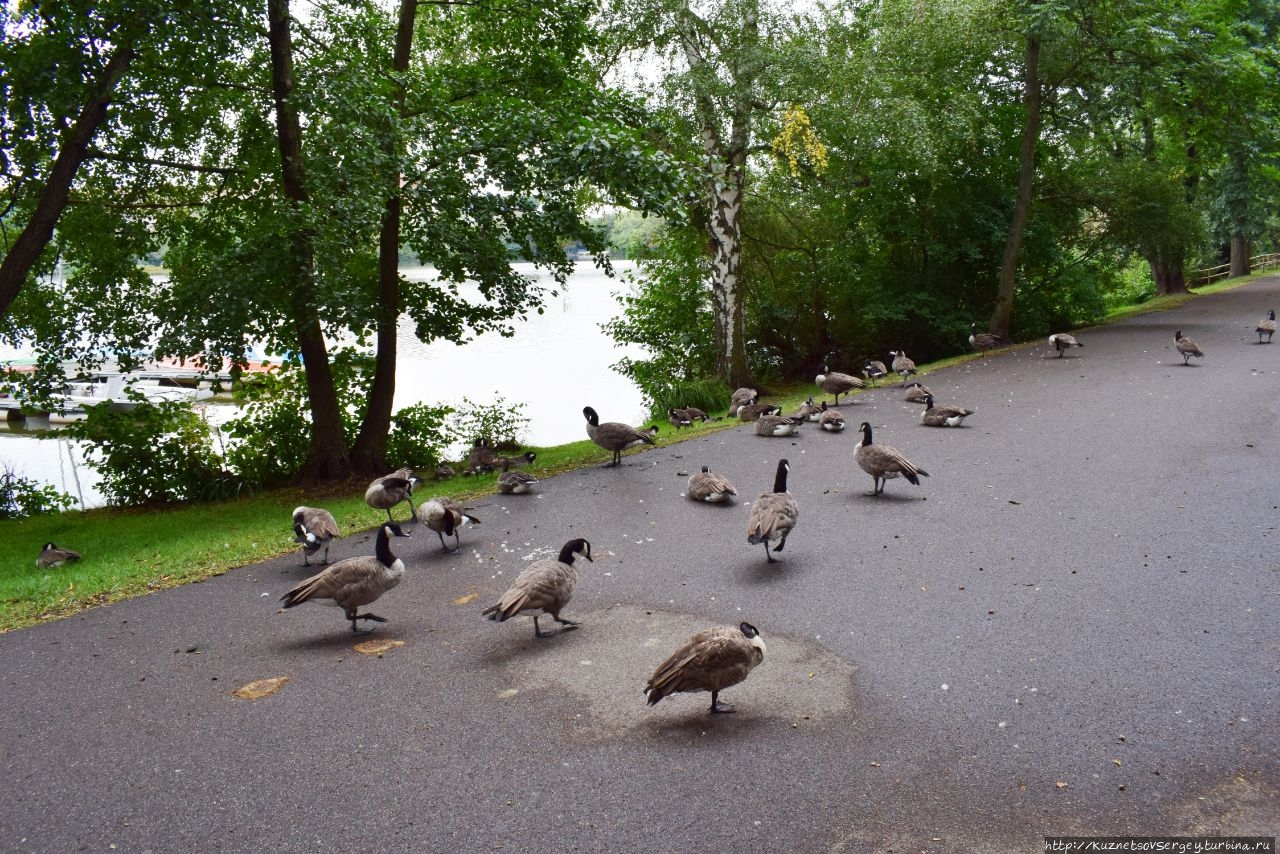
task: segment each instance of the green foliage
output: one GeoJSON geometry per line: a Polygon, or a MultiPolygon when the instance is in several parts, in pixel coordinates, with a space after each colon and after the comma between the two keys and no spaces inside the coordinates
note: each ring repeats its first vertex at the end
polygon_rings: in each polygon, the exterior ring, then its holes
{"type": "Polygon", "coordinates": [[[136,391],[128,390],[125,395],[134,405],[130,411],[121,411],[107,403],[87,408],[85,419],[68,424],[67,434],[88,443],[86,460],[101,476],[101,490],[109,502],[116,505],[145,505],[200,500],[209,496],[210,490],[223,491],[219,484],[225,477],[213,448],[211,427],[187,403],[170,401],[151,403],[136,391]]]}
{"type": "Polygon", "coordinates": [[[15,519],[46,513],[57,513],[73,508],[76,504],[76,498],[49,485],[18,475],[10,465],[5,464],[0,470],[0,520],[15,519]]]}
{"type": "Polygon", "coordinates": [[[1119,271],[1104,296],[1107,311],[1145,303],[1156,295],[1156,287],[1150,276],[1149,266],[1142,259],[1134,257],[1119,271]]]}
{"type": "Polygon", "coordinates": [[[449,406],[436,406],[420,403],[401,408],[392,416],[393,425],[388,438],[386,455],[391,464],[397,467],[407,466],[417,469],[432,469],[441,461],[443,452],[450,442],[445,427],[448,417],[455,411],[449,406]]]}
{"type": "Polygon", "coordinates": [[[466,397],[452,411],[447,420],[447,434],[454,442],[465,443],[468,447],[478,440],[487,441],[491,447],[517,449],[523,442],[531,420],[523,413],[524,403],[509,404],[502,396],[495,393],[491,403],[478,403],[466,397]]]}

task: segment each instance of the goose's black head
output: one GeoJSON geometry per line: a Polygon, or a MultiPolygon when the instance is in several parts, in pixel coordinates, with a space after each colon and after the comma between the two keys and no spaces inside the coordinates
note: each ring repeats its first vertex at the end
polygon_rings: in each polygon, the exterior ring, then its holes
{"type": "Polygon", "coordinates": [[[867,422],[862,422],[859,427],[859,430],[863,433],[864,439],[864,444],[868,445],[872,443],[872,430],[871,425],[867,422]]]}
{"type": "Polygon", "coordinates": [[[1175,340],[1180,340],[1183,338],[1183,334],[1181,330],[1179,330],[1175,332],[1175,340]]]}
{"type": "Polygon", "coordinates": [[[586,540],[582,538],[577,538],[567,542],[563,547],[558,558],[558,561],[567,565],[572,565],[576,556],[584,557],[588,562],[593,562],[591,555],[591,544],[586,540]]]}
{"type": "Polygon", "coordinates": [[[588,423],[594,426],[598,426],[599,420],[597,412],[592,407],[588,406],[583,408],[583,413],[588,423]]]}
{"type": "Polygon", "coordinates": [[[787,492],[787,482],[789,470],[789,460],[783,459],[779,461],[775,474],[774,493],[783,493],[787,492]]]}
{"type": "Polygon", "coordinates": [[[930,393],[925,395],[924,401],[926,408],[934,408],[934,396],[930,393]]]}
{"type": "Polygon", "coordinates": [[[1275,311],[1273,310],[1269,310],[1268,313],[1268,319],[1273,320],[1273,322],[1276,318],[1275,317],[1275,311]]]}
{"type": "Polygon", "coordinates": [[[759,636],[759,632],[756,627],[746,622],[741,622],[739,628],[740,630],[747,638],[752,639],[759,636]]]}
{"type": "Polygon", "coordinates": [[[395,537],[401,537],[410,538],[410,535],[402,530],[399,524],[394,522],[390,522],[382,526],[382,533],[386,538],[395,537]]]}
{"type": "Polygon", "coordinates": [[[704,473],[709,473],[709,466],[705,465],[701,466],[701,471],[704,473]]]}
{"type": "Polygon", "coordinates": [[[46,542],[42,548],[42,552],[56,550],[56,545],[52,542],[46,542]]]}

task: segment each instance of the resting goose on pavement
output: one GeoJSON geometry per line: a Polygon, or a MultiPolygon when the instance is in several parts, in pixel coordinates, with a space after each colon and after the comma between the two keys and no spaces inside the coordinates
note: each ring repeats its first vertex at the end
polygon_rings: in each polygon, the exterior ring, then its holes
{"type": "Polygon", "coordinates": [[[687,497],[691,500],[710,503],[722,503],[731,502],[737,495],[736,487],[724,476],[710,472],[709,467],[704,465],[699,473],[692,475],[689,479],[686,491],[687,497]]]}
{"type": "Polygon", "coordinates": [[[901,387],[905,385],[906,377],[917,373],[916,366],[914,362],[906,356],[905,351],[890,351],[892,362],[891,366],[893,371],[902,377],[901,387]]]}
{"type": "Polygon", "coordinates": [[[328,564],[329,548],[332,540],[340,535],[336,521],[330,512],[324,509],[299,506],[293,511],[292,518],[295,540],[302,546],[304,553],[304,566],[309,565],[309,556],[313,555],[323,547],[325,552],[323,563],[328,564]]]}
{"type": "Polygon", "coordinates": [[[466,512],[472,508],[460,507],[449,498],[438,496],[427,500],[417,511],[417,518],[431,530],[437,533],[444,551],[454,554],[460,554],[460,529],[469,524],[481,524],[480,520],[466,512]],[[447,534],[455,537],[455,549],[449,550],[444,539],[447,534]]]}
{"type": "Polygon", "coordinates": [[[923,403],[928,396],[932,394],[929,388],[918,382],[914,382],[906,387],[906,391],[904,395],[904,400],[908,402],[919,403],[923,403]]]}
{"type": "Polygon", "coordinates": [[[779,461],[776,472],[773,492],[760,494],[752,505],[747,522],[748,543],[753,544],[764,544],[768,563],[775,562],[769,552],[769,542],[778,541],[773,551],[778,552],[783,550],[787,537],[798,520],[799,510],[798,503],[787,490],[789,462],[784,459],[779,461]]]}
{"type": "Polygon", "coordinates": [[[863,380],[848,374],[837,372],[832,372],[824,365],[824,373],[818,374],[815,378],[815,382],[822,390],[835,396],[835,404],[839,406],[839,396],[856,389],[864,389],[866,386],[863,380]]]}
{"type": "Polygon", "coordinates": [[[1049,342],[1057,351],[1059,357],[1063,357],[1066,350],[1072,347],[1084,347],[1081,343],[1071,335],[1066,333],[1057,333],[1049,336],[1049,342]]]}
{"type": "Polygon", "coordinates": [[[1183,355],[1185,365],[1189,364],[1189,358],[1193,356],[1203,358],[1205,354],[1201,350],[1197,342],[1189,337],[1185,337],[1180,330],[1175,333],[1175,345],[1178,352],[1183,355]]]}
{"type": "Polygon", "coordinates": [[[769,437],[783,437],[796,435],[803,421],[801,418],[784,416],[777,414],[763,414],[755,421],[755,431],[757,435],[769,437]]]}
{"type": "Polygon", "coordinates": [[[1271,342],[1271,338],[1276,330],[1275,310],[1269,310],[1266,318],[1259,322],[1256,331],[1259,337],[1259,344],[1271,342]],[[1266,342],[1261,341],[1264,334],[1267,336],[1266,342]]]}
{"type": "Polygon", "coordinates": [[[404,501],[408,501],[412,512],[416,517],[416,511],[411,496],[415,477],[411,468],[403,468],[375,480],[368,486],[365,495],[366,503],[374,509],[386,509],[389,522],[394,522],[391,512],[391,508],[404,501]]]}
{"type": "Polygon", "coordinates": [[[362,633],[356,626],[358,620],[388,622],[385,618],[370,613],[358,614],[359,607],[376,601],[380,596],[400,583],[405,570],[404,563],[391,552],[389,541],[392,536],[407,537],[396,523],[390,522],[379,528],[374,556],[362,556],[344,559],[300,583],[282,597],[283,609],[288,609],[312,600],[328,599],[343,609],[354,633],[362,633]]]}
{"type": "Polygon", "coordinates": [[[502,622],[521,613],[532,613],[536,638],[550,638],[557,632],[540,630],[538,616],[547,615],[570,630],[577,627],[578,623],[560,618],[560,611],[569,602],[578,579],[578,573],[574,565],[575,557],[580,556],[592,563],[590,543],[583,538],[568,541],[562,548],[557,559],[543,559],[535,562],[523,570],[497,603],[481,613],[494,622],[502,622]]]}
{"type": "Polygon", "coordinates": [[[935,404],[932,394],[927,394],[924,403],[926,408],[921,412],[921,423],[927,426],[942,427],[955,427],[960,426],[965,418],[975,412],[958,406],[946,404],[935,404]]]}
{"type": "Polygon", "coordinates": [[[58,547],[52,542],[48,542],[43,545],[40,555],[36,558],[36,568],[48,569],[75,562],[81,559],[81,555],[75,551],[58,547]]]}
{"type": "Polygon", "coordinates": [[[821,407],[822,411],[819,420],[819,425],[820,429],[830,432],[841,432],[845,429],[846,423],[843,415],[838,409],[832,408],[828,408],[824,400],[821,407]]]}
{"type": "Polygon", "coordinates": [[[612,459],[607,467],[617,466],[621,464],[621,451],[640,444],[655,445],[652,437],[657,431],[656,424],[644,432],[629,425],[618,422],[610,422],[600,423],[598,415],[592,407],[588,406],[582,410],[587,422],[586,430],[591,440],[600,447],[612,453],[612,459]]]}
{"type": "Polygon", "coordinates": [[[799,418],[805,421],[816,422],[819,420],[822,410],[822,406],[816,403],[811,395],[805,403],[800,406],[793,417],[799,418]]]}
{"type": "Polygon", "coordinates": [[[745,680],[751,671],[763,661],[766,647],[756,628],[744,621],[737,628],[721,626],[698,632],[658,666],[645,687],[648,705],[653,705],[673,693],[711,691],[710,714],[733,713],[733,705],[718,702],[718,693],[745,680]]]}
{"type": "Polygon", "coordinates": [[[873,495],[882,494],[886,480],[902,476],[914,485],[919,485],[919,476],[927,477],[928,473],[914,465],[895,449],[886,445],[873,443],[872,428],[866,421],[859,426],[864,436],[855,449],[855,460],[862,469],[873,477],[875,488],[873,495]]]}

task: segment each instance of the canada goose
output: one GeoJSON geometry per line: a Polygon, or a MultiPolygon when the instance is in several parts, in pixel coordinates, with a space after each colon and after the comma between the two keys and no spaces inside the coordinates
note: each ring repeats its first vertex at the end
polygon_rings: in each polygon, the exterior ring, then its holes
{"type": "Polygon", "coordinates": [[[722,626],[697,632],[655,669],[645,688],[648,704],[652,706],[665,697],[678,692],[711,691],[710,714],[735,712],[733,705],[718,703],[719,692],[743,681],[753,669],[763,661],[767,649],[756,627],[743,621],[737,628],[722,626]]]}
{"type": "Polygon", "coordinates": [[[612,459],[608,466],[617,466],[621,464],[621,452],[626,449],[641,444],[655,445],[652,437],[658,431],[655,424],[645,432],[619,422],[600,423],[598,415],[592,407],[588,406],[582,410],[587,421],[587,433],[591,440],[600,447],[612,453],[612,459]]]}
{"type": "Polygon", "coordinates": [[[1275,311],[1269,309],[1267,317],[1259,322],[1256,331],[1259,336],[1259,344],[1264,343],[1270,343],[1272,336],[1276,330],[1275,311]],[[1267,341],[1263,343],[1262,338],[1264,333],[1267,337],[1267,341]]]}
{"type": "Polygon", "coordinates": [[[296,541],[302,546],[304,553],[304,566],[309,565],[309,557],[323,547],[325,552],[323,563],[328,564],[329,548],[332,540],[340,535],[336,521],[330,512],[324,509],[299,506],[293,511],[292,518],[296,541]]]}
{"type": "Polygon", "coordinates": [[[73,550],[58,548],[52,541],[44,544],[35,564],[37,568],[48,569],[81,560],[81,555],[73,550]]]}
{"type": "Polygon", "coordinates": [[[1177,351],[1184,356],[1184,365],[1189,364],[1189,358],[1193,356],[1203,358],[1205,354],[1201,350],[1197,342],[1187,336],[1186,338],[1180,330],[1175,333],[1175,343],[1177,351]]]}
{"type": "Polygon", "coordinates": [[[815,402],[813,396],[809,396],[804,404],[801,405],[793,417],[801,419],[805,421],[814,422],[818,421],[822,411],[822,407],[815,402]]]}
{"type": "Polygon", "coordinates": [[[930,389],[918,382],[914,382],[907,387],[904,398],[907,402],[919,403],[923,403],[931,393],[930,389]]]}
{"type": "Polygon", "coordinates": [[[948,404],[935,405],[933,395],[927,394],[925,400],[925,409],[921,414],[921,423],[928,426],[943,427],[958,427],[967,416],[971,415],[975,411],[948,404]]]}
{"type": "Polygon", "coordinates": [[[881,494],[888,479],[896,478],[901,475],[914,485],[919,485],[919,476],[929,477],[927,472],[914,465],[895,449],[886,445],[873,443],[871,426],[866,421],[859,425],[864,437],[855,448],[855,460],[862,469],[872,476],[875,487],[874,495],[881,494]]]}
{"type": "Polygon", "coordinates": [[[358,614],[359,607],[376,601],[380,596],[400,583],[405,570],[403,562],[392,553],[389,544],[390,537],[408,537],[395,522],[390,522],[379,528],[374,556],[363,556],[348,558],[333,564],[321,572],[301,582],[282,597],[284,610],[314,599],[331,599],[336,606],[343,608],[353,633],[361,633],[356,624],[358,620],[388,622],[385,618],[370,613],[358,614]]]}
{"type": "Polygon", "coordinates": [[[890,351],[890,355],[893,359],[891,365],[893,371],[902,377],[901,388],[905,385],[906,376],[918,373],[914,362],[906,356],[905,351],[890,351]]]}
{"type": "Polygon", "coordinates": [[[787,537],[798,521],[799,511],[798,502],[787,492],[787,480],[790,462],[784,459],[779,461],[776,471],[773,492],[760,494],[752,505],[747,523],[748,543],[765,545],[767,562],[775,562],[769,552],[769,543],[776,540],[779,544],[772,550],[779,552],[783,550],[787,537]]]}
{"type": "Polygon", "coordinates": [[[824,400],[821,409],[822,409],[819,420],[819,425],[820,429],[830,432],[840,432],[844,430],[846,425],[843,414],[837,409],[833,408],[828,408],[824,400]]]}
{"type": "Polygon", "coordinates": [[[887,376],[888,371],[884,363],[876,360],[870,360],[865,363],[863,369],[863,376],[874,386],[876,380],[887,376]]]}
{"type": "Polygon", "coordinates": [[[796,435],[800,426],[803,422],[801,418],[783,416],[778,414],[763,414],[755,421],[755,431],[757,435],[769,437],[783,437],[796,435]]]}
{"type": "Polygon", "coordinates": [[[450,552],[444,540],[444,535],[452,535],[455,539],[455,548],[450,553],[460,554],[460,528],[470,524],[480,524],[480,520],[466,512],[473,508],[457,506],[450,498],[438,496],[427,500],[417,511],[417,518],[431,530],[437,533],[444,551],[450,552]]]}
{"type": "Polygon", "coordinates": [[[971,333],[968,340],[970,344],[975,350],[982,351],[1006,345],[1011,342],[1001,336],[983,332],[977,332],[977,325],[975,321],[971,325],[971,333]]]}
{"type": "Polygon", "coordinates": [[[469,453],[467,464],[468,471],[472,474],[491,471],[495,468],[496,455],[486,439],[480,438],[475,440],[474,444],[469,453]]]}
{"type": "Polygon", "coordinates": [[[690,420],[697,420],[703,422],[710,420],[710,417],[703,411],[695,407],[684,407],[682,410],[690,420]]]}
{"type": "Polygon", "coordinates": [[[501,466],[502,473],[498,476],[497,484],[500,494],[525,494],[530,492],[538,480],[528,473],[510,470],[511,460],[507,458],[503,458],[501,466]]]}
{"type": "Polygon", "coordinates": [[[686,411],[680,409],[668,408],[668,415],[670,423],[678,429],[685,427],[691,426],[692,420],[686,411]]]}
{"type": "Polygon", "coordinates": [[[758,391],[748,388],[739,388],[732,394],[729,407],[728,414],[731,417],[736,416],[741,406],[754,403],[758,400],[758,391]]]}
{"type": "Polygon", "coordinates": [[[531,464],[536,460],[537,456],[536,452],[529,451],[517,456],[499,456],[494,459],[494,467],[501,468],[504,464],[509,468],[513,468],[524,465],[531,464]]]}
{"type": "Polygon", "coordinates": [[[438,464],[435,469],[435,476],[437,480],[445,480],[453,478],[456,473],[452,466],[445,464],[438,464]]]}
{"type": "Polygon", "coordinates": [[[764,415],[776,415],[781,413],[781,408],[775,405],[764,403],[751,403],[739,407],[738,412],[738,419],[743,422],[753,422],[764,415]]]}
{"type": "Polygon", "coordinates": [[[497,603],[484,611],[483,615],[496,622],[502,622],[521,613],[532,612],[536,638],[547,638],[555,635],[553,631],[542,632],[538,624],[538,617],[543,614],[550,615],[553,620],[573,630],[579,623],[560,618],[560,611],[570,600],[579,574],[574,566],[575,556],[580,556],[593,563],[590,543],[583,538],[567,541],[556,560],[544,559],[535,562],[522,571],[497,603]]]}
{"type": "Polygon", "coordinates": [[[1049,342],[1057,351],[1059,357],[1063,357],[1066,350],[1072,347],[1084,347],[1081,343],[1071,335],[1066,333],[1057,333],[1049,336],[1049,342]]]}
{"type": "Polygon", "coordinates": [[[389,522],[394,522],[391,512],[392,508],[403,501],[408,501],[415,518],[416,512],[411,496],[415,477],[411,468],[403,468],[375,480],[368,486],[365,495],[366,503],[375,509],[386,509],[389,522]]]}
{"type": "Polygon", "coordinates": [[[703,465],[700,473],[696,473],[689,478],[686,494],[690,500],[712,503],[730,502],[737,494],[736,489],[730,481],[722,475],[711,473],[708,466],[703,465]]]}
{"type": "Polygon", "coordinates": [[[846,394],[853,389],[863,389],[867,386],[862,380],[851,375],[837,372],[830,372],[828,368],[824,366],[824,373],[818,374],[815,378],[815,382],[824,392],[831,393],[835,396],[835,404],[839,406],[839,398],[841,394],[846,394]]]}

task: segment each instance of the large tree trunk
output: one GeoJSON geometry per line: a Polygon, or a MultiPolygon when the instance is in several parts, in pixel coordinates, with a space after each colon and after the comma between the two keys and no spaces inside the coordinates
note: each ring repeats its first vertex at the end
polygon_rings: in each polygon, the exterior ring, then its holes
{"type": "MultiPolygon", "coordinates": [[[[352,474],[333,377],[319,317],[315,280],[313,234],[307,229],[297,228],[289,236],[292,257],[291,306],[292,317],[303,361],[312,418],[312,435],[308,456],[298,477],[302,483],[345,478],[352,474]]],[[[282,162],[282,182],[286,196],[298,211],[310,203],[304,180],[300,124],[296,109],[291,101],[294,85],[288,0],[268,0],[269,36],[278,139],[282,162]]]]}
{"type": "MultiPolygon", "coordinates": [[[[400,174],[397,170],[388,180],[388,194],[379,241],[379,292],[375,370],[364,420],[351,453],[352,465],[357,472],[369,475],[380,474],[390,470],[386,458],[386,446],[391,425],[397,356],[397,326],[400,310],[399,250],[401,205],[400,174]]],[[[405,94],[401,76],[408,69],[418,0],[401,0],[392,66],[397,87],[393,96],[397,116],[403,117],[405,94]]],[[[396,162],[399,156],[395,134],[388,134],[387,155],[389,162],[396,162]]]]}
{"type": "Polygon", "coordinates": [[[1249,254],[1250,250],[1248,234],[1249,182],[1249,165],[1246,153],[1242,147],[1237,145],[1233,147],[1229,159],[1230,185],[1227,197],[1227,211],[1231,226],[1229,277],[1246,276],[1250,271],[1249,254]]]}
{"type": "Polygon", "coordinates": [[[1148,259],[1152,277],[1158,295],[1169,295],[1183,293],[1187,291],[1184,266],[1181,260],[1162,258],[1148,259]]]}
{"type": "Polygon", "coordinates": [[[998,292],[989,327],[991,333],[1006,338],[1010,337],[1016,277],[1025,227],[1031,205],[1036,155],[1041,117],[1041,90],[1038,68],[1041,47],[1040,36],[1032,33],[1027,36],[1024,75],[1024,96],[1027,112],[1020,153],[1018,189],[1001,266],[998,292]]]}
{"type": "Polygon", "coordinates": [[[714,329],[718,375],[732,387],[740,387],[750,383],[745,354],[745,328],[742,286],[742,250],[740,216],[744,181],[741,167],[731,166],[718,181],[713,182],[710,194],[711,210],[707,227],[711,252],[714,329]]]}
{"type": "Polygon", "coordinates": [[[129,25],[117,33],[113,51],[94,85],[92,93],[72,125],[63,131],[57,155],[31,217],[16,238],[0,264],[0,316],[5,315],[25,283],[29,273],[52,238],[56,224],[67,203],[71,187],[81,164],[86,159],[90,143],[106,117],[113,91],[136,55],[133,46],[139,30],[136,25],[129,25]]]}
{"type": "Polygon", "coordinates": [[[1250,242],[1244,231],[1244,223],[1236,223],[1236,232],[1231,236],[1229,277],[1236,277],[1248,275],[1251,271],[1250,262],[1250,242]]]}

